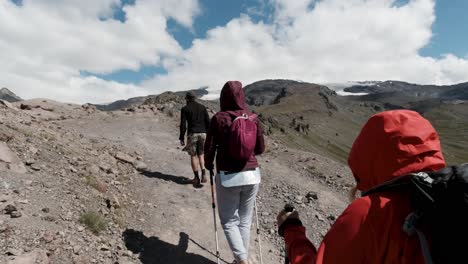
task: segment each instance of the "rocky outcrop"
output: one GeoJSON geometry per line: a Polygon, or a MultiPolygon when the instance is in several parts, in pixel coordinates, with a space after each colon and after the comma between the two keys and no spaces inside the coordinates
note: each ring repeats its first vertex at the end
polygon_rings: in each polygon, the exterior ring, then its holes
{"type": "Polygon", "coordinates": [[[8,262],[8,264],[48,264],[50,263],[49,258],[46,251],[42,249],[34,249],[33,251],[17,256],[13,256],[8,262]]]}
{"type": "Polygon", "coordinates": [[[17,109],[8,101],[4,100],[0,100],[0,105],[1,107],[5,107],[11,109],[17,109]]]}
{"type": "MultiPolygon", "coordinates": [[[[182,92],[166,92],[159,95],[151,95],[131,98],[126,100],[120,100],[113,102],[109,104],[99,104],[93,105],[98,109],[102,111],[114,111],[128,109],[134,109],[140,105],[153,104],[153,99],[158,97],[163,98],[169,94],[177,96],[175,97],[170,97],[171,101],[177,97],[183,98],[187,91],[182,92]]],[[[199,89],[191,90],[189,91],[193,93],[200,98],[203,96],[208,94],[207,87],[203,87],[199,89]]],[[[155,100],[158,101],[158,99],[155,100]]]]}
{"type": "Polygon", "coordinates": [[[11,171],[13,172],[22,174],[27,172],[26,168],[23,163],[14,152],[11,151],[11,150],[5,142],[0,142],[0,171],[11,171]]]}

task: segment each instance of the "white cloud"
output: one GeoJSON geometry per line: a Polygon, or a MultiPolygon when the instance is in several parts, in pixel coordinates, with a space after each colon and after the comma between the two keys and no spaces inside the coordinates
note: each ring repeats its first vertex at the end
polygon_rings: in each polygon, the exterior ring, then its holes
{"type": "MultiPolygon", "coordinates": [[[[429,40],[431,36],[430,28],[434,20],[433,8],[435,4],[431,1],[414,1],[400,8],[394,6],[393,1],[369,0],[355,0],[349,1],[327,0],[318,2],[310,0],[291,1],[277,0],[271,3],[276,7],[274,22],[271,26],[254,22],[246,15],[232,21],[225,26],[211,30],[206,39],[195,41],[193,47],[183,53],[183,57],[174,62],[166,63],[169,72],[168,76],[158,76],[143,85],[150,87],[175,87],[181,90],[205,85],[209,85],[212,89],[219,89],[227,79],[239,79],[247,83],[264,78],[288,78],[319,82],[342,81],[358,79],[385,79],[390,77],[396,79],[406,77],[415,80],[400,63],[421,64],[435,64],[430,60],[420,57],[417,53],[429,40]]],[[[427,69],[423,67],[417,71],[416,77],[427,69]]]]}
{"type": "Polygon", "coordinates": [[[207,85],[216,93],[227,79],[241,79],[245,84],[265,78],[284,78],[323,83],[332,82],[344,82],[352,80],[401,80],[424,84],[449,84],[468,80],[468,60],[451,55],[438,59],[419,55],[419,51],[428,44],[432,36],[431,27],[435,20],[435,4],[433,0],[412,0],[403,6],[392,0],[301,0],[295,1],[275,0],[271,2],[275,7],[274,24],[268,25],[254,22],[246,15],[232,21],[225,26],[211,30],[206,39],[195,41],[193,47],[183,53],[182,58],[166,64],[170,74],[163,76],[159,76],[145,83],[143,86],[178,89],[182,90],[207,85]]]}
{"type": "Polygon", "coordinates": [[[139,0],[132,6],[125,6],[126,18],[125,23],[111,19],[114,8],[120,5],[120,0],[89,0],[83,1],[65,0],[61,1],[43,0],[25,0],[20,8],[7,0],[0,0],[0,59],[2,63],[0,67],[0,84],[11,88],[21,96],[26,98],[37,97],[49,97],[60,100],[70,100],[76,102],[83,102],[89,98],[102,102],[120,99],[117,95],[126,97],[150,92],[136,86],[119,84],[93,78],[80,77],[80,71],[106,74],[121,69],[138,70],[142,64],[159,65],[163,56],[180,56],[182,49],[177,42],[166,30],[166,21],[171,17],[186,27],[192,26],[194,16],[199,12],[197,0],[189,0],[177,1],[179,5],[175,6],[173,0],[139,0]],[[105,88],[110,86],[115,87],[115,91],[105,88]],[[117,92],[122,90],[128,91],[125,93],[117,92]]]}
{"type": "Polygon", "coordinates": [[[260,0],[263,4],[275,7],[271,24],[253,21],[247,13],[231,21],[226,25],[209,30],[206,39],[196,39],[190,49],[183,50],[167,31],[166,23],[169,16],[191,30],[195,16],[200,15],[200,6],[197,0],[174,1],[170,0],[137,0],[135,6],[125,6],[128,20],[124,23],[113,20],[102,21],[97,18],[108,18],[112,16],[112,7],[119,4],[117,0],[62,1],[58,5],[52,0],[24,0],[24,7],[18,8],[6,0],[0,0],[0,50],[0,59],[5,62],[0,67],[1,84],[14,89],[21,96],[28,97],[45,96],[63,100],[82,102],[89,101],[100,102],[169,90],[186,90],[208,85],[214,91],[220,89],[226,80],[239,79],[245,84],[265,78],[285,78],[315,82],[341,82],[353,80],[379,80],[394,79],[420,83],[449,84],[468,80],[468,59],[448,54],[439,59],[421,56],[418,52],[429,43],[432,36],[431,27],[435,20],[435,0],[411,0],[406,4],[396,4],[397,0],[269,0],[260,0]],[[143,64],[162,65],[168,70],[168,75],[159,75],[142,83],[140,87],[105,81],[94,77],[83,77],[79,75],[80,69],[97,73],[107,73],[120,69],[137,69],[143,64]]]}

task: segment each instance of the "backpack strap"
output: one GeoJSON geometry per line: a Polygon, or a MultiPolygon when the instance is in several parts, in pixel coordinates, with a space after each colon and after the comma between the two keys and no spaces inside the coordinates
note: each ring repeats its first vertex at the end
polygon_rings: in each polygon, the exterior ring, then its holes
{"type": "Polygon", "coordinates": [[[224,111],[230,115],[235,117],[236,118],[242,115],[243,114],[240,114],[234,111],[224,111]]]}
{"type": "Polygon", "coordinates": [[[431,255],[427,239],[422,231],[416,228],[415,230],[417,233],[419,237],[420,242],[423,255],[424,256],[425,264],[433,264],[433,260],[431,255]]]}
{"type": "Polygon", "coordinates": [[[412,175],[410,174],[408,175],[404,175],[383,183],[372,188],[362,193],[362,196],[367,196],[371,194],[378,193],[379,193],[397,188],[397,187],[406,186],[409,184],[410,179],[412,175]]]}
{"type": "Polygon", "coordinates": [[[234,117],[233,121],[240,118],[249,119],[250,121],[254,121],[256,120],[258,116],[256,114],[242,113],[238,113],[234,111],[227,111],[225,112],[234,117]]]}
{"type": "Polygon", "coordinates": [[[408,236],[412,236],[415,232],[417,234],[419,239],[422,252],[424,259],[425,264],[434,264],[431,254],[428,242],[426,237],[422,231],[418,228],[416,227],[420,220],[422,216],[422,214],[417,212],[411,212],[406,218],[403,226],[403,230],[408,236]]]}
{"type": "MultiPolygon", "coordinates": [[[[378,193],[394,189],[400,187],[407,186],[411,186],[417,189],[419,195],[422,195],[426,200],[433,201],[432,197],[428,194],[421,188],[420,184],[432,184],[433,180],[428,173],[422,172],[418,173],[414,173],[398,177],[394,179],[377,186],[363,193],[362,196],[366,196],[371,194],[378,193]]],[[[434,264],[431,254],[428,242],[426,237],[422,231],[417,227],[420,222],[423,215],[422,211],[417,210],[410,213],[405,219],[403,226],[403,231],[411,237],[415,232],[418,236],[425,264],[434,264]]]]}
{"type": "MultiPolygon", "coordinates": [[[[417,173],[413,173],[397,177],[389,181],[385,182],[370,189],[362,193],[362,196],[366,196],[374,193],[378,193],[393,189],[399,187],[411,185],[411,184],[415,186],[419,189],[424,193],[426,192],[418,186],[417,182],[428,184],[432,184],[433,180],[428,173],[424,172],[417,173]]],[[[433,199],[429,197],[431,196],[426,195],[428,199],[433,199]]]]}

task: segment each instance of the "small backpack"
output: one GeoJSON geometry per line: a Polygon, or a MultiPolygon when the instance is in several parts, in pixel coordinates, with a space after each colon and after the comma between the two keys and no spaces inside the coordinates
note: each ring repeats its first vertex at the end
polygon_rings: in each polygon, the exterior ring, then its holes
{"type": "Polygon", "coordinates": [[[232,111],[226,112],[235,117],[230,128],[229,138],[228,145],[229,152],[231,157],[237,160],[247,162],[254,153],[254,150],[256,145],[257,131],[257,127],[256,123],[257,115],[253,114],[240,114],[232,111]]]}
{"type": "Polygon", "coordinates": [[[416,233],[419,238],[423,255],[426,264],[441,263],[468,263],[468,256],[466,250],[466,243],[468,236],[468,163],[463,165],[447,167],[436,172],[423,172],[411,174],[399,177],[376,187],[364,193],[363,196],[381,192],[402,190],[404,189],[409,192],[412,211],[406,218],[403,224],[403,230],[410,236],[416,233]],[[428,241],[422,230],[427,230],[430,237],[431,250],[430,251],[428,241]]]}

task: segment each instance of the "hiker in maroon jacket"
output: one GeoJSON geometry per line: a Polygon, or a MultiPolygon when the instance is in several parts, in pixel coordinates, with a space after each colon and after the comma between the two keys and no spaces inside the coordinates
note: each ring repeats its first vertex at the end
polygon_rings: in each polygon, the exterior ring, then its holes
{"type": "Polygon", "coordinates": [[[233,121],[240,116],[255,116],[247,110],[244,93],[240,82],[236,81],[229,81],[224,86],[221,92],[220,101],[221,110],[212,118],[205,145],[205,165],[207,169],[214,170],[214,161],[216,155],[216,187],[218,206],[218,211],[222,226],[235,259],[235,263],[248,264],[248,253],[250,237],[250,230],[252,219],[253,211],[260,180],[260,174],[259,165],[255,156],[263,153],[265,149],[263,130],[261,125],[257,118],[253,119],[257,127],[256,136],[256,141],[253,153],[247,160],[243,161],[233,158],[232,151],[228,148],[229,144],[229,137],[233,121]],[[224,180],[228,178],[231,182],[224,180]]]}

